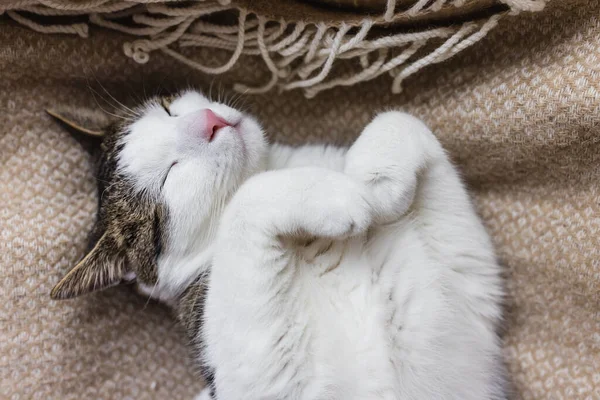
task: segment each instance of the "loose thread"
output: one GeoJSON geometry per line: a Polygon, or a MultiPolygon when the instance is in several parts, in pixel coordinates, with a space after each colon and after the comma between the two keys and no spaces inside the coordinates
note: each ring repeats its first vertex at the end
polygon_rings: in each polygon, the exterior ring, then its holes
{"type": "Polygon", "coordinates": [[[220,74],[229,70],[238,60],[242,52],[244,46],[245,22],[247,14],[246,10],[242,9],[239,13],[239,19],[238,44],[232,56],[228,62],[222,66],[214,68],[205,66],[182,55],[183,54],[178,53],[167,47],[160,48],[162,49],[160,50],[183,63],[208,74],[220,74]]]}
{"type": "Polygon", "coordinates": [[[385,13],[384,14],[384,20],[387,21],[391,21],[394,15],[396,6],[396,0],[387,0],[386,9],[385,13]]]}
{"type": "Polygon", "coordinates": [[[539,0],[502,0],[502,2],[508,5],[514,13],[523,11],[532,12],[538,12],[544,9],[547,1],[539,0]]]}
{"type": "Polygon", "coordinates": [[[322,81],[327,75],[330,71],[332,67],[335,57],[337,54],[338,50],[341,46],[344,35],[350,30],[350,26],[342,22],[342,25],[336,35],[330,50],[330,54],[325,63],[321,71],[315,77],[305,80],[298,81],[289,83],[284,85],[283,88],[288,90],[301,87],[307,87],[315,84],[322,81]]]}
{"type": "MultiPolygon", "coordinates": [[[[465,23],[457,27],[452,26],[383,36],[373,34],[374,19],[367,18],[355,27],[343,23],[338,27],[328,26],[324,23],[307,24],[303,22],[291,23],[284,20],[272,21],[231,5],[231,0],[203,0],[171,6],[167,0],[5,0],[0,7],[0,14],[4,12],[15,21],[37,32],[75,34],[87,38],[89,23],[141,38],[123,44],[124,53],[139,63],[148,63],[151,52],[158,50],[189,67],[208,74],[221,74],[231,69],[243,54],[261,57],[270,75],[268,81],[254,88],[240,83],[234,85],[235,90],[251,93],[265,93],[276,87],[282,90],[302,89],[307,97],[337,86],[348,86],[373,79],[387,73],[393,78],[391,89],[395,94],[401,91],[401,83],[409,76],[430,65],[442,62],[480,41],[495,27],[506,12],[495,14],[483,21],[465,23]],[[187,57],[175,49],[201,47],[224,50],[232,53],[230,59],[220,67],[209,67],[187,57]],[[88,23],[42,25],[18,12],[25,11],[29,14],[48,16],[73,15],[88,15],[88,23]],[[202,17],[227,10],[238,12],[237,25],[223,25],[206,20],[202,17]],[[338,60],[354,60],[357,70],[349,75],[329,78],[338,60]],[[416,57],[417,51],[431,47],[432,50],[416,57]]],[[[414,16],[439,10],[446,6],[463,7],[467,0],[414,0],[408,8],[397,11],[397,0],[387,0],[383,20],[390,22],[401,16],[414,16]]],[[[548,0],[500,0],[509,6],[511,12],[540,11],[548,0]]]]}
{"type": "Polygon", "coordinates": [[[79,23],[67,25],[41,25],[27,18],[26,18],[14,11],[6,11],[7,15],[15,21],[35,31],[42,33],[53,33],[76,34],[83,38],[88,38],[88,25],[79,23]]]}

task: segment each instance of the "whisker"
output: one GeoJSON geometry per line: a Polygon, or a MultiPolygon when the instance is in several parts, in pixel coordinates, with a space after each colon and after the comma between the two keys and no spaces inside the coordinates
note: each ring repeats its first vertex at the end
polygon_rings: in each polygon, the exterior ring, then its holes
{"type": "Polygon", "coordinates": [[[98,101],[97,97],[95,96],[97,95],[101,97],[99,93],[97,92],[90,86],[91,87],[87,87],[92,91],[92,96],[95,102],[100,109],[106,114],[129,122],[132,119],[123,116],[112,113],[103,108],[98,101]]]}
{"type": "Polygon", "coordinates": [[[158,277],[157,280],[151,291],[150,295],[149,295],[147,300],[143,308],[143,310],[145,310],[149,304],[149,303],[152,298],[154,292],[158,284],[158,277]]]}
{"type": "Polygon", "coordinates": [[[120,110],[113,104],[108,100],[102,96],[102,94],[95,89],[88,83],[88,89],[91,91],[95,101],[99,108],[100,108],[106,113],[112,116],[123,119],[128,121],[135,118],[135,116],[129,113],[124,110],[120,110]],[[113,108],[117,112],[122,112],[124,115],[119,115],[108,111],[99,104],[97,97],[101,99],[107,105],[113,108]]]}
{"type": "Polygon", "coordinates": [[[237,93],[237,94],[235,98],[233,107],[236,108],[241,108],[246,106],[246,103],[247,97],[245,96],[249,89],[247,89],[242,93],[237,93]]]}
{"type": "Polygon", "coordinates": [[[98,84],[102,89],[114,102],[122,107],[124,111],[128,111],[132,116],[136,117],[140,117],[139,113],[138,113],[125,105],[114,97],[97,79],[96,80],[98,84]]]}
{"type": "Polygon", "coordinates": [[[167,75],[163,75],[162,77],[156,86],[155,90],[154,91],[154,95],[159,97],[162,96],[166,91],[167,95],[170,91],[165,87],[164,83],[167,77],[167,75]]]}
{"type": "Polygon", "coordinates": [[[224,94],[223,91],[222,85],[222,81],[219,80],[219,84],[218,97],[218,102],[221,103],[222,103],[222,95],[224,94]]]}
{"type": "Polygon", "coordinates": [[[93,177],[98,181],[106,184],[110,184],[110,182],[108,181],[106,181],[97,177],[93,177]]]}
{"type": "Polygon", "coordinates": [[[100,200],[102,200],[104,196],[105,193],[111,188],[117,184],[118,184],[118,181],[114,182],[105,188],[100,196],[100,200]]]}
{"type": "Polygon", "coordinates": [[[88,85],[89,90],[90,90],[101,99],[105,103],[109,106],[113,108],[117,112],[123,114],[121,115],[116,114],[108,111],[100,105],[95,95],[94,98],[96,103],[104,112],[112,116],[129,121],[138,117],[130,113],[123,109],[120,109],[113,104],[108,100],[102,96],[102,94],[95,90],[92,86],[88,85]]]}
{"type": "Polygon", "coordinates": [[[133,101],[137,104],[143,104],[144,102],[147,98],[144,79],[142,74],[142,94],[140,97],[139,91],[134,88],[130,85],[128,83],[128,98],[133,101]]]}
{"type": "Polygon", "coordinates": [[[209,93],[208,97],[211,102],[213,101],[212,93],[212,89],[216,78],[214,76],[213,79],[211,81],[209,88],[209,93]]]}
{"type": "Polygon", "coordinates": [[[142,75],[142,87],[144,99],[147,99],[148,97],[146,93],[145,82],[144,75],[142,75]]]}
{"type": "MultiPolygon", "coordinates": [[[[117,115],[108,111],[100,105],[100,104],[94,93],[107,105],[114,109],[114,110],[118,110],[119,106],[118,108],[103,96],[96,90],[95,90],[90,82],[90,76],[87,70],[85,76],[86,83],[89,90],[93,92],[92,94],[96,103],[101,110],[107,114],[118,118],[125,119],[123,116],[117,115]]],[[[106,89],[102,85],[93,70],[91,74],[96,82],[106,93],[110,95],[106,89]]],[[[111,96],[116,103],[120,105],[123,105],[117,101],[111,96]]],[[[128,116],[132,117],[138,117],[134,114],[128,116]]],[[[120,111],[125,111],[124,109],[120,111]]]]}

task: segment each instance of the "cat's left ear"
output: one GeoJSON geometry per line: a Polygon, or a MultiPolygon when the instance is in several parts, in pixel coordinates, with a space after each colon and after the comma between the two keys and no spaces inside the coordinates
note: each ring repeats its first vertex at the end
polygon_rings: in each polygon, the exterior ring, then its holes
{"type": "Polygon", "coordinates": [[[72,269],[66,274],[52,290],[50,295],[52,299],[68,299],[99,290],[102,290],[119,284],[126,276],[124,261],[123,257],[118,254],[117,246],[115,242],[105,233],[97,242],[91,251],[72,269]]]}
{"type": "Polygon", "coordinates": [[[95,110],[84,108],[76,108],[65,106],[61,106],[45,110],[50,115],[63,123],[77,132],[84,135],[99,138],[103,136],[107,127],[111,122],[110,118],[105,113],[100,110],[95,110]]]}

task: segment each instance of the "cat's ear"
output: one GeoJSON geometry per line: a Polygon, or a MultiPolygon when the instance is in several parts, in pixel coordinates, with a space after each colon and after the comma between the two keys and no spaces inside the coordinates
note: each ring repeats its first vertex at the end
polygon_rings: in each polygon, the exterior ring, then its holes
{"type": "Polygon", "coordinates": [[[111,120],[105,113],[100,110],[95,110],[84,108],[76,108],[65,106],[61,106],[51,109],[46,109],[46,112],[50,115],[63,123],[77,132],[85,135],[100,138],[104,135],[106,127],[110,124],[111,120]]]}
{"type": "Polygon", "coordinates": [[[125,276],[125,268],[123,258],[118,255],[115,250],[116,246],[105,233],[92,249],[73,269],[68,272],[52,290],[50,295],[52,299],[68,299],[95,291],[102,290],[120,283],[125,276]]]}

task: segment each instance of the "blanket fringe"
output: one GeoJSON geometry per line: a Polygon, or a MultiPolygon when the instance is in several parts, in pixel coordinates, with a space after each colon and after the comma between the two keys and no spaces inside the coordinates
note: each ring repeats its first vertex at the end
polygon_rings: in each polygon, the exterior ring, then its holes
{"type": "MultiPolygon", "coordinates": [[[[444,61],[481,40],[508,12],[500,12],[483,20],[466,22],[456,26],[428,29],[422,31],[379,36],[372,34],[374,19],[364,19],[357,28],[344,23],[339,26],[328,26],[324,23],[312,24],[301,22],[273,21],[232,5],[230,0],[205,0],[173,6],[169,0],[9,0],[0,5],[0,14],[5,13],[13,20],[37,32],[74,34],[87,38],[90,24],[143,38],[124,43],[124,53],[138,63],[148,63],[152,52],[157,50],[192,68],[207,74],[221,74],[231,69],[243,54],[260,56],[272,77],[262,85],[254,86],[238,83],[234,85],[234,90],[252,94],[268,92],[276,87],[284,91],[302,88],[307,97],[313,97],[322,91],[338,86],[347,86],[370,80],[387,73],[393,78],[391,89],[393,93],[401,93],[403,80],[428,66],[444,61]],[[231,52],[231,57],[224,65],[217,67],[206,66],[184,55],[181,50],[196,47],[222,49],[231,52]],[[49,17],[60,16],[88,15],[88,22],[67,24],[41,24],[32,19],[33,15],[49,17]],[[237,25],[221,25],[209,22],[204,17],[223,11],[237,12],[237,25]],[[354,72],[344,76],[331,76],[336,60],[356,60],[354,72]]],[[[425,12],[436,11],[447,5],[462,6],[466,0],[418,0],[407,10],[396,12],[396,0],[387,0],[383,19],[390,22],[401,13],[413,16],[425,12]]],[[[512,14],[524,11],[540,11],[548,0],[502,0],[512,14]]]]}

